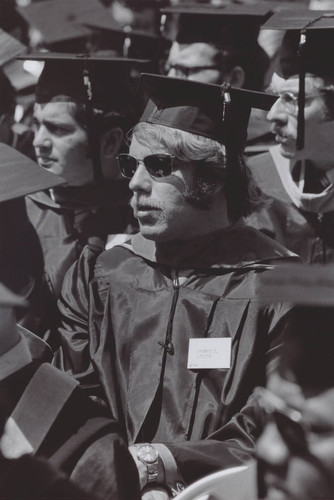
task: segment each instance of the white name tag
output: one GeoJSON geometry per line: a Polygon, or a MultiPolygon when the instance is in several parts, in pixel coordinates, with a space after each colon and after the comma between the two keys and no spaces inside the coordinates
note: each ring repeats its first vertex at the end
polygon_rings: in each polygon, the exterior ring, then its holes
{"type": "Polygon", "coordinates": [[[188,362],[187,367],[189,369],[229,369],[231,365],[231,338],[193,338],[189,340],[188,362]]]}

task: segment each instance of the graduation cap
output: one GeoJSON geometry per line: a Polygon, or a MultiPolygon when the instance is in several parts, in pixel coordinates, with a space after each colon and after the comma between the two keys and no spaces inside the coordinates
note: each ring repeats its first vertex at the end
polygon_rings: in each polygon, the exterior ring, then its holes
{"type": "Polygon", "coordinates": [[[70,51],[81,51],[85,50],[87,42],[92,36],[92,30],[85,26],[85,22],[89,20],[96,21],[104,17],[106,22],[114,23],[108,10],[97,0],[47,0],[45,1],[31,4],[25,7],[19,7],[17,10],[27,22],[41,33],[44,44],[50,49],[61,51],[65,50],[70,51]]]}
{"type": "Polygon", "coordinates": [[[334,266],[330,264],[325,266],[320,264],[306,265],[293,263],[278,266],[271,270],[259,275],[256,290],[257,297],[267,303],[273,303],[286,301],[294,304],[294,308],[288,314],[284,332],[279,370],[286,376],[292,373],[298,383],[307,389],[334,387],[334,266]]]}
{"type": "Polygon", "coordinates": [[[129,58],[151,60],[155,58],[159,52],[159,46],[160,40],[157,35],[139,30],[130,30],[128,31],[118,26],[117,27],[103,26],[99,23],[88,22],[87,25],[97,31],[97,34],[92,52],[99,53],[102,51],[110,50],[115,52],[115,54],[129,58]]]}
{"type": "Polygon", "coordinates": [[[88,136],[91,146],[91,150],[95,179],[99,183],[102,179],[102,174],[99,156],[99,135],[95,110],[99,110],[105,113],[111,113],[120,117],[125,121],[131,117],[134,111],[134,95],[133,83],[131,79],[131,68],[136,65],[146,64],[148,61],[119,57],[112,58],[100,55],[56,53],[47,52],[43,53],[38,52],[24,56],[24,59],[44,61],[44,67],[36,86],[36,102],[41,104],[49,102],[62,102],[71,99],[75,102],[84,105],[86,110],[88,136]]]}
{"type": "Polygon", "coordinates": [[[147,102],[146,107],[139,121],[162,125],[209,138],[226,146],[227,164],[226,175],[228,204],[230,208],[229,213],[233,213],[233,206],[246,193],[240,193],[240,172],[238,168],[240,156],[243,152],[247,137],[247,127],[251,108],[269,110],[277,98],[264,93],[235,88],[231,88],[227,85],[217,85],[182,79],[149,74],[142,74],[139,85],[139,89],[147,102]]]}
{"type": "Polygon", "coordinates": [[[63,179],[47,171],[32,160],[6,144],[0,143],[0,155],[1,159],[0,166],[0,175],[1,179],[0,190],[0,203],[28,195],[33,193],[65,184],[63,179]]]}
{"type": "Polygon", "coordinates": [[[237,44],[247,47],[250,42],[256,43],[261,24],[273,13],[266,5],[230,5],[222,7],[206,6],[199,6],[195,4],[176,6],[161,9],[162,19],[162,25],[167,14],[178,15],[178,27],[176,41],[187,44],[201,42],[222,45],[229,43],[237,44]]]}
{"type": "Polygon", "coordinates": [[[310,73],[320,77],[334,76],[334,60],[333,56],[334,46],[334,11],[296,10],[294,11],[282,11],[275,14],[263,25],[263,29],[277,29],[286,31],[281,45],[278,64],[277,73],[285,79],[297,75],[299,76],[298,109],[298,122],[297,149],[302,150],[304,146],[305,126],[304,108],[305,106],[305,74],[310,73]]]}

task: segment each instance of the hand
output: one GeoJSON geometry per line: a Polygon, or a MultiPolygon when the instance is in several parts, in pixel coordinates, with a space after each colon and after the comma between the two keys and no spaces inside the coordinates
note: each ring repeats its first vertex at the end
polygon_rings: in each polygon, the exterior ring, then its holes
{"type": "Polygon", "coordinates": [[[153,486],[149,486],[145,487],[142,493],[142,500],[168,500],[171,498],[168,493],[165,489],[156,485],[155,486],[151,485],[153,486]]]}

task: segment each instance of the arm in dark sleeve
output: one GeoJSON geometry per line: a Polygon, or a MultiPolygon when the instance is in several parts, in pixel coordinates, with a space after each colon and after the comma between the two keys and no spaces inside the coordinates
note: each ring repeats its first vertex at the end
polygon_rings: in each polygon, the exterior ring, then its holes
{"type": "Polygon", "coordinates": [[[77,262],[70,268],[65,277],[60,298],[58,304],[60,315],[60,326],[58,330],[60,348],[55,354],[54,363],[57,367],[75,376],[82,388],[87,389],[89,393],[97,395],[99,382],[91,361],[92,353],[96,344],[96,336],[98,336],[102,319],[104,306],[104,299],[107,293],[107,286],[100,280],[94,277],[95,262],[102,249],[91,246],[86,246],[77,262]]]}
{"type": "Polygon", "coordinates": [[[255,440],[257,436],[258,430],[255,417],[255,404],[251,398],[242,411],[232,418],[228,423],[204,440],[164,443],[168,447],[174,458],[179,472],[185,480],[186,484],[190,484],[198,479],[214,472],[232,467],[243,465],[253,457],[255,440]]]}

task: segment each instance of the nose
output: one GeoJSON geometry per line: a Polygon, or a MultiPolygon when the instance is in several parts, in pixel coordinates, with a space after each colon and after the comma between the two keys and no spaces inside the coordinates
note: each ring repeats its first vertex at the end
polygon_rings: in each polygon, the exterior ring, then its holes
{"type": "Polygon", "coordinates": [[[256,454],[259,459],[268,464],[272,466],[280,467],[284,466],[287,462],[290,456],[290,452],[287,446],[283,440],[274,422],[269,422],[265,427],[257,442],[256,449],[256,454]]]}
{"type": "Polygon", "coordinates": [[[34,137],[33,144],[34,148],[39,149],[50,149],[52,146],[52,141],[46,128],[42,124],[36,131],[34,137]]]}
{"type": "Polygon", "coordinates": [[[138,166],[136,171],[129,184],[130,189],[134,192],[138,192],[141,191],[147,193],[151,192],[152,184],[152,179],[145,167],[141,162],[138,166]]]}
{"type": "Polygon", "coordinates": [[[288,115],[280,99],[281,98],[278,98],[267,114],[267,120],[271,122],[278,122],[284,124],[288,121],[288,115]]]}

